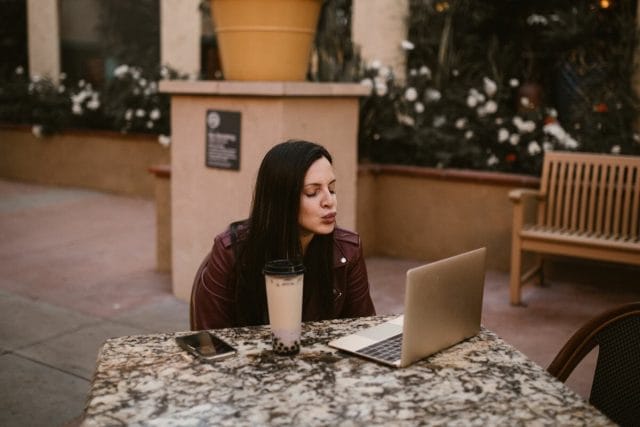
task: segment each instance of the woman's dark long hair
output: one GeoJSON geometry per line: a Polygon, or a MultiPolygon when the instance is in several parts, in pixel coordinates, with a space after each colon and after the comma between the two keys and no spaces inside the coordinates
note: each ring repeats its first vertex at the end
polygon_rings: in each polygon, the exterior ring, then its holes
{"type": "MultiPolygon", "coordinates": [[[[296,259],[303,259],[300,238],[300,229],[298,221],[301,197],[306,173],[313,163],[324,156],[331,164],[332,159],[329,153],[324,147],[311,142],[299,140],[289,140],[275,146],[267,152],[258,171],[252,204],[250,218],[244,222],[246,235],[239,239],[236,248],[236,264],[235,269],[236,291],[235,318],[237,325],[255,325],[268,323],[265,283],[262,270],[266,261],[285,258],[296,259]]],[[[324,319],[332,317],[333,311],[332,298],[333,282],[333,233],[326,235],[315,235],[304,254],[305,275],[304,296],[304,305],[313,304],[324,319]],[[319,280],[308,281],[311,276],[319,280]]],[[[233,223],[231,229],[237,228],[239,223],[233,223]]]]}

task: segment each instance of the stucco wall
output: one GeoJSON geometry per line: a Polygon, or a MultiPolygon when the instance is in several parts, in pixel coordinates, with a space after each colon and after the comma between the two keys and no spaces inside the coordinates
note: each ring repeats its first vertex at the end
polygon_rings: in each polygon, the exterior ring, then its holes
{"type": "Polygon", "coordinates": [[[170,162],[170,151],[160,145],[155,135],[124,135],[113,132],[71,132],[38,139],[26,128],[0,129],[0,177],[30,182],[88,188],[115,193],[154,198],[154,178],[147,170],[150,165],[170,162]]]}
{"type": "Polygon", "coordinates": [[[435,260],[484,246],[488,249],[487,267],[505,271],[509,269],[511,238],[512,207],[508,197],[509,190],[518,187],[537,188],[537,179],[511,175],[464,171],[445,171],[426,168],[377,166],[372,168],[361,168],[358,185],[358,229],[362,236],[367,254],[414,259],[435,260]]]}

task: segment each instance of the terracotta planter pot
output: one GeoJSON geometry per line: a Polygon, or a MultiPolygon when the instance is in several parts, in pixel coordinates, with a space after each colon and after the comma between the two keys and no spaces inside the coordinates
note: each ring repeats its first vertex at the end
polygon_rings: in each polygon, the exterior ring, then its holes
{"type": "Polygon", "coordinates": [[[210,0],[214,24],[220,50],[221,63],[225,79],[229,80],[300,81],[305,79],[308,68],[310,53],[323,0],[210,0]]]}

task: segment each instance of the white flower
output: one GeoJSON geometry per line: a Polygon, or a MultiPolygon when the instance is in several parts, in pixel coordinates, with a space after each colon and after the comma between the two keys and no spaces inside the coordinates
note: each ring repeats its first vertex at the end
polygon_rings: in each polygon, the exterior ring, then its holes
{"type": "Polygon", "coordinates": [[[67,74],[63,72],[62,71],[59,75],[59,79],[61,80],[65,80],[67,76],[67,74]]]}
{"type": "Polygon", "coordinates": [[[43,136],[43,127],[40,125],[35,125],[32,128],[32,132],[35,137],[40,138],[43,136]]]}
{"type": "Polygon", "coordinates": [[[96,110],[100,107],[100,103],[98,97],[98,95],[97,94],[92,96],[90,101],[87,104],[87,108],[91,110],[96,110]]]}
{"type": "Polygon", "coordinates": [[[518,79],[514,78],[511,78],[509,81],[509,85],[513,88],[519,86],[519,82],[518,79]]]}
{"type": "Polygon", "coordinates": [[[82,88],[83,87],[84,87],[86,83],[84,79],[82,79],[78,81],[78,87],[82,88]]]}
{"type": "Polygon", "coordinates": [[[495,124],[497,125],[501,125],[505,122],[504,121],[501,117],[497,117],[495,120],[495,124]]]}
{"type": "Polygon", "coordinates": [[[117,67],[116,67],[113,73],[115,77],[119,78],[123,78],[129,71],[129,66],[124,64],[117,67]]]}
{"type": "Polygon", "coordinates": [[[532,26],[535,25],[542,25],[544,26],[548,24],[548,20],[545,16],[537,14],[533,14],[528,17],[526,21],[528,25],[532,26]]]}
{"type": "Polygon", "coordinates": [[[508,130],[505,128],[500,128],[498,131],[498,140],[501,144],[502,143],[508,140],[510,135],[508,130]]]}
{"type": "Polygon", "coordinates": [[[411,42],[407,40],[403,40],[401,43],[401,47],[406,50],[413,50],[415,47],[415,45],[411,42]]]}
{"type": "Polygon", "coordinates": [[[611,147],[611,153],[614,154],[620,154],[621,150],[621,149],[620,145],[615,145],[611,147]]]}
{"type": "Polygon", "coordinates": [[[509,139],[509,143],[514,146],[515,146],[519,143],[520,139],[520,137],[519,135],[514,133],[513,135],[512,133],[509,139]]]}
{"type": "Polygon", "coordinates": [[[640,142],[640,135],[636,133],[635,134],[634,132],[632,137],[635,142],[640,142]]]}
{"type": "Polygon", "coordinates": [[[427,79],[430,79],[432,74],[431,75],[431,70],[425,65],[424,65],[420,67],[419,72],[420,75],[426,76],[427,79]]]}
{"type": "Polygon", "coordinates": [[[411,76],[415,76],[419,73],[418,72],[415,68],[411,68],[409,71],[409,75],[411,76]]]}
{"type": "Polygon", "coordinates": [[[455,123],[455,127],[458,129],[462,129],[466,127],[467,123],[467,119],[465,118],[458,118],[455,123]]]}
{"type": "Polygon", "coordinates": [[[540,145],[535,141],[531,141],[528,145],[527,149],[529,154],[532,156],[534,156],[542,151],[540,145]]]}
{"type": "Polygon", "coordinates": [[[554,118],[557,118],[558,114],[556,109],[552,108],[548,108],[547,111],[547,115],[554,118]]]}
{"type": "Polygon", "coordinates": [[[435,116],[432,123],[435,128],[438,128],[446,124],[446,117],[443,115],[437,115],[439,116],[435,116]]]}
{"type": "Polygon", "coordinates": [[[455,69],[452,70],[452,75],[455,77],[459,76],[459,70],[455,69]]]}
{"type": "Polygon", "coordinates": [[[543,129],[544,133],[548,134],[552,136],[564,147],[570,149],[574,149],[578,147],[579,143],[575,140],[556,122],[544,125],[543,129]]]}
{"type": "Polygon", "coordinates": [[[71,101],[75,104],[79,104],[83,103],[86,98],[90,96],[88,92],[83,90],[83,91],[71,96],[71,101]]]}
{"type": "Polygon", "coordinates": [[[376,69],[376,70],[380,68],[381,66],[381,62],[378,60],[376,59],[372,61],[369,66],[372,69],[376,69]]]}
{"type": "Polygon", "coordinates": [[[133,110],[129,109],[127,109],[124,116],[125,118],[125,120],[130,121],[132,119],[133,115],[133,110]]]}
{"type": "Polygon", "coordinates": [[[497,105],[495,101],[491,100],[490,100],[485,103],[485,104],[478,108],[477,112],[480,117],[482,117],[488,114],[494,114],[497,110],[497,105]]]}
{"type": "Polygon", "coordinates": [[[493,114],[497,112],[497,104],[495,101],[491,100],[489,100],[485,105],[485,109],[489,114],[493,114]]]}
{"type": "Polygon", "coordinates": [[[15,74],[20,75],[24,74],[24,68],[21,66],[17,66],[15,70],[15,74]]]}
{"type": "Polygon", "coordinates": [[[520,98],[520,103],[523,107],[528,108],[532,106],[530,101],[528,97],[524,96],[520,98]]]}
{"type": "Polygon", "coordinates": [[[42,79],[40,75],[35,74],[31,76],[31,80],[35,83],[37,83],[42,79]]]}
{"type": "Polygon", "coordinates": [[[373,89],[374,84],[372,80],[373,79],[367,78],[360,80],[360,84],[370,89],[373,89]]]}
{"type": "Polygon", "coordinates": [[[145,110],[141,109],[137,109],[135,112],[136,117],[143,118],[146,114],[145,110]]]}
{"type": "Polygon", "coordinates": [[[499,161],[498,157],[493,154],[487,159],[487,166],[491,167],[499,163],[499,161]]]}
{"type": "Polygon", "coordinates": [[[158,141],[162,146],[167,147],[171,144],[171,140],[170,136],[164,135],[163,136],[162,134],[158,136],[158,141]]]}
{"type": "Polygon", "coordinates": [[[492,80],[484,76],[483,81],[484,89],[485,93],[490,97],[493,97],[496,93],[497,91],[497,87],[496,83],[492,80]]]}
{"type": "Polygon", "coordinates": [[[384,96],[387,94],[388,90],[386,83],[384,81],[376,80],[375,85],[375,91],[378,96],[384,96]]]}
{"type": "Polygon", "coordinates": [[[471,130],[467,130],[464,135],[465,139],[469,139],[473,138],[474,134],[475,133],[471,130]]]}
{"type": "Polygon", "coordinates": [[[399,122],[400,123],[409,126],[414,126],[415,124],[415,120],[410,116],[402,114],[398,114],[397,118],[399,122]]]}
{"type": "Polygon", "coordinates": [[[412,87],[408,87],[410,88],[407,88],[404,95],[405,99],[411,102],[415,101],[417,98],[418,94],[416,89],[412,87]]]}
{"type": "Polygon", "coordinates": [[[72,107],[72,113],[75,115],[81,115],[83,111],[81,106],[78,104],[74,103],[72,107]]]}
{"type": "Polygon", "coordinates": [[[374,141],[375,140],[379,140],[380,139],[380,135],[377,133],[376,132],[373,136],[374,141]]]}
{"type": "Polygon", "coordinates": [[[436,102],[440,100],[442,95],[441,96],[441,92],[435,89],[431,88],[430,88],[425,91],[425,96],[428,102],[436,102]]]}
{"type": "Polygon", "coordinates": [[[419,114],[424,112],[425,109],[424,104],[423,104],[420,102],[416,102],[414,106],[415,111],[419,114]]]}
{"type": "Polygon", "coordinates": [[[515,116],[512,121],[520,133],[529,133],[534,131],[536,127],[536,123],[531,120],[528,120],[524,121],[521,117],[517,116],[515,116]]]}
{"type": "Polygon", "coordinates": [[[478,102],[474,96],[470,95],[468,95],[466,102],[468,107],[471,108],[477,107],[476,106],[478,102]]]}
{"type": "Polygon", "coordinates": [[[158,120],[161,116],[160,110],[158,108],[154,108],[150,113],[150,115],[149,115],[152,120],[158,120]]]}
{"type": "Polygon", "coordinates": [[[378,71],[378,75],[384,78],[385,79],[390,79],[392,76],[392,71],[390,67],[386,66],[382,66],[378,71]]]}
{"type": "Polygon", "coordinates": [[[146,127],[149,129],[153,128],[154,124],[154,122],[150,120],[148,122],[147,120],[146,127]]]}
{"type": "Polygon", "coordinates": [[[60,93],[64,93],[64,92],[66,89],[64,85],[60,85],[57,90],[59,94],[60,93]]]}
{"type": "Polygon", "coordinates": [[[553,151],[553,144],[547,141],[546,140],[543,144],[543,148],[545,152],[548,151],[553,151]]]}

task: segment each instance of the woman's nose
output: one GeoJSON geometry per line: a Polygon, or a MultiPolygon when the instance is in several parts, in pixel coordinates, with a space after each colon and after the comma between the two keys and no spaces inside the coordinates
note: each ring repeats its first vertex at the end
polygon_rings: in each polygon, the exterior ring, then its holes
{"type": "Polygon", "coordinates": [[[333,194],[328,190],[324,190],[323,193],[322,202],[322,206],[325,207],[329,207],[333,206],[335,202],[335,198],[333,194]]]}

